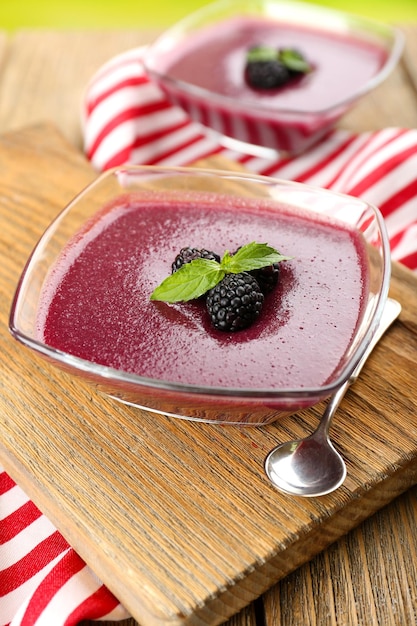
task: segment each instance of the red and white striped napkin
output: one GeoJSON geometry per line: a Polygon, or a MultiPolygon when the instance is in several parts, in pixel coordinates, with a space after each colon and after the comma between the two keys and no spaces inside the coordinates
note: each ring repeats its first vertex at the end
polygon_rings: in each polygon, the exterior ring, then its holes
{"type": "Polygon", "coordinates": [[[7,474],[0,467],[0,625],[25,626],[74,626],[84,619],[99,620],[119,620],[129,617],[128,613],[75,552],[51,523],[37,508],[7,474]]]}
{"type": "MultiPolygon", "coordinates": [[[[338,130],[332,131],[326,139],[303,155],[291,159],[255,157],[222,147],[217,138],[191,121],[184,112],[172,106],[157,86],[148,80],[141,63],[143,48],[138,48],[117,56],[99,70],[87,87],[83,104],[82,117],[86,154],[98,171],[125,164],[187,165],[199,159],[219,154],[230,160],[244,165],[250,172],[307,183],[360,197],[378,206],[384,215],[390,239],[393,258],[417,272],[417,129],[391,128],[359,134],[338,130]]],[[[128,617],[127,612],[49,522],[4,471],[0,476],[0,626],[74,626],[84,619],[120,620],[128,617]]]]}

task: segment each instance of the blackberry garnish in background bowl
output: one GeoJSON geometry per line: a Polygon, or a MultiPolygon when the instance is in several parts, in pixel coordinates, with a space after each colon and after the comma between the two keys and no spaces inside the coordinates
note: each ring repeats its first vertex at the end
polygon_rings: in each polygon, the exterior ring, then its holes
{"type": "Polygon", "coordinates": [[[312,71],[312,66],[307,61],[302,53],[297,50],[289,48],[280,49],[264,46],[257,46],[249,49],[246,60],[245,73],[245,77],[248,84],[251,88],[264,90],[275,89],[284,86],[292,80],[299,78],[312,71]]]}

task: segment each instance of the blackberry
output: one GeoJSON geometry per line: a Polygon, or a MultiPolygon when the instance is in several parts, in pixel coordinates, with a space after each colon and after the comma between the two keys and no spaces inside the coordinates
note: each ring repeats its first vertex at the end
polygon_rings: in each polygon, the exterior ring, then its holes
{"type": "Polygon", "coordinates": [[[190,262],[198,258],[202,258],[210,260],[214,260],[220,263],[220,256],[213,252],[205,249],[200,249],[189,247],[182,248],[172,264],[171,268],[173,274],[185,264],[190,262]]]}
{"type": "Polygon", "coordinates": [[[253,88],[265,90],[277,88],[282,86],[290,80],[291,76],[290,72],[287,67],[277,60],[263,60],[261,61],[249,61],[246,66],[246,81],[253,88]]]}
{"type": "MultiPolygon", "coordinates": [[[[280,273],[280,263],[274,263],[274,264],[260,268],[261,269],[252,270],[248,272],[251,275],[256,279],[263,294],[266,295],[272,292],[277,285],[279,281],[280,273]]],[[[240,248],[239,248],[232,254],[236,254],[240,248]]]]}
{"type": "Polygon", "coordinates": [[[261,291],[258,283],[254,277],[247,273],[243,272],[238,274],[228,274],[213,288],[207,293],[206,305],[212,324],[216,329],[224,331],[236,331],[250,326],[257,318],[261,312],[264,300],[264,296],[261,291]]]}
{"type": "Polygon", "coordinates": [[[264,295],[271,293],[277,285],[279,281],[280,273],[280,264],[275,262],[274,264],[249,272],[257,281],[261,290],[264,295]]]}

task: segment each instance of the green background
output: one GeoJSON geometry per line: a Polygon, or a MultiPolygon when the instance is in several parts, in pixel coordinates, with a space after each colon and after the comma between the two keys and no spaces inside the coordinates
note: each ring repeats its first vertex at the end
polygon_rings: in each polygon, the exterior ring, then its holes
{"type": "MultiPolygon", "coordinates": [[[[0,29],[13,30],[26,27],[93,28],[102,28],[162,26],[170,25],[190,12],[208,3],[204,0],[54,0],[0,0],[0,29]]],[[[319,4],[335,7],[372,18],[393,22],[417,20],[417,0],[320,0],[319,4]]]]}

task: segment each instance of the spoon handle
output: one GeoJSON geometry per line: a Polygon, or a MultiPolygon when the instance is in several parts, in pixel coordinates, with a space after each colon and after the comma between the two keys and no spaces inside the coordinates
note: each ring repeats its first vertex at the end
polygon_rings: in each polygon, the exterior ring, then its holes
{"type": "Polygon", "coordinates": [[[383,335],[399,315],[401,311],[401,304],[397,301],[391,298],[387,298],[378,328],[376,329],[375,333],[356,367],[349,378],[349,385],[356,381],[367,359],[383,335]]]}
{"type": "Polygon", "coordinates": [[[357,379],[365,363],[378,342],[390,326],[399,315],[401,311],[401,306],[399,302],[391,298],[387,298],[379,325],[376,331],[359,362],[349,378],[344,382],[330,398],[327,405],[315,434],[327,438],[332,420],[333,416],[349,388],[357,379]]]}

